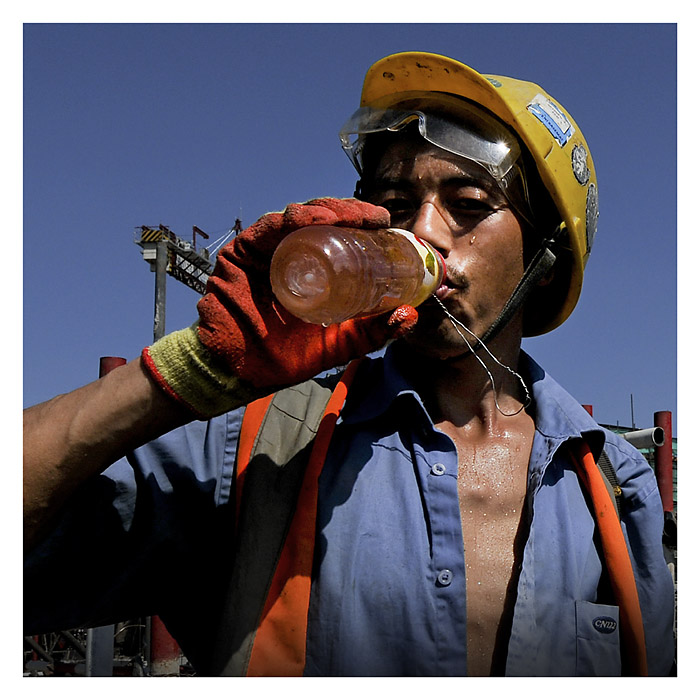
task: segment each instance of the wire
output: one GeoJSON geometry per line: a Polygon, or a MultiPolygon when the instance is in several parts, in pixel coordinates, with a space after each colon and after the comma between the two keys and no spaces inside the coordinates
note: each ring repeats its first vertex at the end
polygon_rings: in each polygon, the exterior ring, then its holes
{"type": "Polygon", "coordinates": [[[232,227],[231,229],[227,230],[224,234],[208,247],[211,256],[215,255],[219,248],[223,246],[231,236],[234,230],[232,227]]]}
{"type": "Polygon", "coordinates": [[[517,415],[531,404],[531,397],[527,386],[521,375],[509,367],[498,360],[478,336],[465,325],[450,313],[445,306],[437,296],[433,295],[434,298],[445,313],[457,332],[488,375],[493,391],[495,404],[497,409],[503,416],[510,417],[517,415]],[[498,402],[494,378],[491,372],[461,331],[460,327],[469,333],[475,340],[479,342],[496,364],[509,372],[519,380],[525,392],[526,399],[519,409],[513,413],[507,413],[502,410],[498,402]]]}

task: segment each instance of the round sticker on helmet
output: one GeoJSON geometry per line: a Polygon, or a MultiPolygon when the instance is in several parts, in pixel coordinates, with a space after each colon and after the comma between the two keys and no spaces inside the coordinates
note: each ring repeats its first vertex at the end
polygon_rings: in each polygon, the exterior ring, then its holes
{"type": "Polygon", "coordinates": [[[587,159],[588,155],[586,149],[583,145],[579,144],[572,149],[572,169],[577,180],[581,185],[585,185],[588,181],[590,177],[590,171],[587,164],[587,159]]]}

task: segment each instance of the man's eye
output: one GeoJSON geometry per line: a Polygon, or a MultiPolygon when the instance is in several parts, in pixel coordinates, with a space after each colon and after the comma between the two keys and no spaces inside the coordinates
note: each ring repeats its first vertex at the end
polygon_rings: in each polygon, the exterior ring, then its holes
{"type": "Polygon", "coordinates": [[[479,198],[466,197],[464,198],[460,198],[453,201],[452,205],[457,211],[484,213],[493,211],[494,207],[487,201],[479,198]]]}
{"type": "Polygon", "coordinates": [[[412,205],[408,199],[397,197],[390,197],[379,200],[378,204],[388,210],[391,215],[396,216],[400,215],[403,216],[408,215],[412,209],[412,205]]]}

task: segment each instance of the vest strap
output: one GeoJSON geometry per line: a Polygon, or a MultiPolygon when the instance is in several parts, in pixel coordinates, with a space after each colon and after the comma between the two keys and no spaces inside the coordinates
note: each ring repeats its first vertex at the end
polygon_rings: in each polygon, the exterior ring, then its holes
{"type": "Polygon", "coordinates": [[[644,629],[634,574],[628,550],[615,505],[615,498],[610,491],[610,487],[600,470],[588,445],[582,441],[578,444],[578,452],[574,454],[574,461],[580,478],[590,497],[592,504],[592,511],[598,527],[603,555],[606,564],[612,590],[620,612],[620,624],[623,660],[623,671],[632,676],[647,676],[647,662],[644,629]]]}
{"type": "Polygon", "coordinates": [[[358,360],[348,367],[332,394],[318,428],[292,521],[272,582],[262,615],[262,620],[255,638],[247,676],[301,676],[305,667],[307,623],[311,586],[311,578],[316,531],[318,484],[334,428],[347,396],[349,386],[359,365],[358,360]]]}
{"type": "Polygon", "coordinates": [[[248,675],[285,676],[302,674],[305,660],[306,620],[308,611],[315,531],[318,476],[323,465],[333,429],[360,361],[355,361],[348,366],[343,375],[310,380],[249,404],[244,415],[238,446],[236,488],[236,528],[230,577],[211,665],[211,675],[239,676],[248,675]]]}

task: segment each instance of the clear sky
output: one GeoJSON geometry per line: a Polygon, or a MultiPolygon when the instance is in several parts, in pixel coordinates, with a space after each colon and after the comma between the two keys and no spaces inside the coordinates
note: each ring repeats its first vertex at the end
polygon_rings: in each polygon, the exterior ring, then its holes
{"type": "MultiPolygon", "coordinates": [[[[632,395],[636,428],[651,426],[655,410],[676,411],[676,178],[676,28],[675,24],[410,24],[26,24],[24,30],[23,310],[24,405],[30,405],[94,380],[101,355],[134,357],[152,341],[154,278],[133,240],[135,226],[165,224],[184,239],[191,239],[193,224],[218,239],[240,217],[247,226],[264,213],[317,196],[352,196],[355,172],[338,144],[337,130],[357,105],[364,73],[375,60],[397,51],[422,50],[446,54],[484,72],[521,78],[540,84],[571,112],[588,140],[597,169],[601,211],[596,242],[586,273],[582,298],[572,317],[558,330],[523,345],[580,403],[593,404],[597,421],[630,426],[632,395]]],[[[168,278],[166,330],[188,326],[196,317],[197,293],[168,278]]]]}

